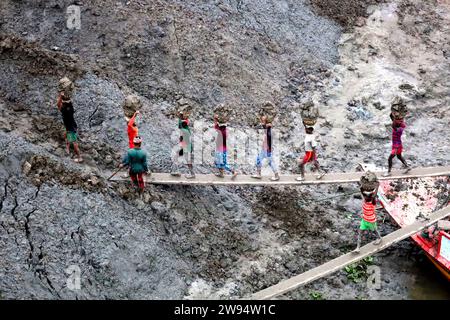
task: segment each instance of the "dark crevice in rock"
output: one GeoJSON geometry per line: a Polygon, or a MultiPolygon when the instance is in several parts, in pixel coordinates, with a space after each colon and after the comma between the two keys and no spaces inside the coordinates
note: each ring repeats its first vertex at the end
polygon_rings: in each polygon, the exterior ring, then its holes
{"type": "Polygon", "coordinates": [[[34,200],[38,197],[41,187],[41,185],[37,185],[37,189],[33,198],[31,199],[34,200]]]}
{"type": "Polygon", "coordinates": [[[20,245],[17,239],[17,236],[14,236],[15,244],[16,242],[17,247],[20,247],[20,245]]]}
{"type": "Polygon", "coordinates": [[[30,215],[34,213],[37,210],[35,209],[34,209],[27,214],[26,213],[25,220],[25,225],[24,223],[25,230],[25,234],[30,248],[29,257],[29,263],[28,261],[29,266],[34,263],[33,262],[34,252],[34,247],[31,234],[30,227],[30,218],[29,220],[30,215]]]}
{"type": "Polygon", "coordinates": [[[16,222],[18,222],[18,220],[15,210],[16,212],[16,210],[19,205],[17,198],[17,196],[14,196],[14,205],[12,209],[11,210],[11,214],[16,222]]]}
{"type": "MultiPolygon", "coordinates": [[[[100,106],[100,105],[101,104],[97,103],[95,109],[89,117],[88,119],[89,127],[92,128],[92,120],[94,116],[97,112],[100,106]]],[[[94,103],[94,101],[91,102],[94,103]]]]}
{"type": "Polygon", "coordinates": [[[47,272],[45,269],[41,271],[39,271],[39,278],[43,281],[48,285],[47,290],[54,296],[61,298],[60,294],[58,292],[53,285],[53,284],[49,278],[48,277],[47,272]]]}
{"type": "Polygon", "coordinates": [[[0,221],[0,224],[7,233],[9,235],[10,234],[4,224],[3,221],[0,221]]]}
{"type": "Polygon", "coordinates": [[[5,199],[6,200],[8,194],[9,180],[9,176],[6,180],[4,187],[4,193],[1,200],[0,205],[0,213],[2,212],[4,204],[5,199]]]}

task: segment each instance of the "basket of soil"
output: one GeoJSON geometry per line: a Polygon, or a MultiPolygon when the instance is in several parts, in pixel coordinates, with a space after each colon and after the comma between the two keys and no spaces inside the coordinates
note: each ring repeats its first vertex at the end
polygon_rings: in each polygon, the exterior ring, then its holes
{"type": "Polygon", "coordinates": [[[301,115],[304,126],[313,126],[316,124],[319,114],[318,109],[314,104],[313,100],[308,100],[308,101],[302,104],[301,107],[301,115]]]}
{"type": "Polygon", "coordinates": [[[391,114],[392,120],[400,120],[404,119],[408,112],[408,110],[405,102],[403,98],[397,96],[392,100],[391,105],[391,114]]]}
{"type": "Polygon", "coordinates": [[[124,110],[125,115],[130,118],[131,117],[133,116],[135,112],[142,108],[142,102],[138,96],[134,95],[128,95],[125,100],[123,108],[124,110]]]}
{"type": "Polygon", "coordinates": [[[61,94],[62,92],[64,96],[70,99],[72,98],[73,92],[75,88],[74,83],[67,77],[63,77],[65,78],[60,79],[58,85],[58,89],[61,94]]]}
{"type": "Polygon", "coordinates": [[[370,171],[368,171],[363,175],[361,176],[360,180],[360,184],[362,189],[364,193],[372,193],[376,191],[379,185],[379,182],[377,177],[376,174],[370,171]]]}

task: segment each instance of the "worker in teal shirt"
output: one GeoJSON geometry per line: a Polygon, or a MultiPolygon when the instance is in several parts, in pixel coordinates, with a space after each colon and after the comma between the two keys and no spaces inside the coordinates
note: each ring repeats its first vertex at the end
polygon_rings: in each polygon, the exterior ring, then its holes
{"type": "Polygon", "coordinates": [[[147,156],[146,152],[141,149],[142,141],[142,137],[136,136],[133,141],[134,145],[134,149],[129,149],[122,162],[119,167],[123,167],[125,166],[129,167],[129,171],[130,177],[134,185],[138,187],[141,194],[144,191],[145,185],[144,175],[149,173],[147,161],[147,156]]]}

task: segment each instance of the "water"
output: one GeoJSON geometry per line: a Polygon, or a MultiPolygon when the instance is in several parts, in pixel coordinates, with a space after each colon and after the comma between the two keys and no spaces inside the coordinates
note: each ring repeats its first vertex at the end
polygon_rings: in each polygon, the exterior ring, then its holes
{"type": "Polygon", "coordinates": [[[417,262],[417,271],[415,271],[416,278],[411,287],[408,298],[416,300],[450,300],[450,283],[432,263],[424,254],[423,259],[417,262]]]}

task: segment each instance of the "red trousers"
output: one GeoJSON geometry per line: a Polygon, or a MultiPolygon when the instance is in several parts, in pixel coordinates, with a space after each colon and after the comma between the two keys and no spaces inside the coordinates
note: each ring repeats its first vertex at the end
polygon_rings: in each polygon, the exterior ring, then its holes
{"type": "Polygon", "coordinates": [[[145,188],[144,173],[132,173],[130,170],[129,174],[130,174],[131,181],[141,189],[143,189],[145,188]]]}
{"type": "Polygon", "coordinates": [[[307,151],[306,150],[305,155],[302,161],[302,164],[305,164],[309,162],[313,162],[317,160],[317,156],[315,152],[313,151],[307,151]]]}

